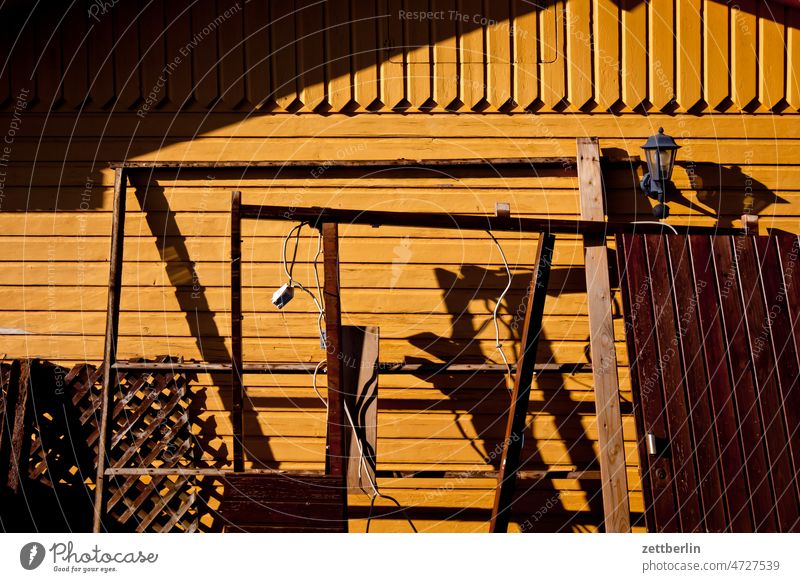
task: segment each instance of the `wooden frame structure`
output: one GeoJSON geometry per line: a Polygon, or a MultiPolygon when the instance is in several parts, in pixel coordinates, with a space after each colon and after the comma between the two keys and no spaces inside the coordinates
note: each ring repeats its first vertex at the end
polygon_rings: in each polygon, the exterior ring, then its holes
{"type": "MultiPolygon", "coordinates": [[[[245,171],[263,168],[315,168],[321,166],[319,161],[269,162],[165,163],[133,162],[114,164],[115,178],[103,373],[103,384],[93,527],[95,532],[101,531],[107,490],[105,481],[108,476],[173,474],[222,475],[229,472],[210,469],[106,468],[107,447],[112,429],[109,420],[111,393],[120,372],[134,370],[153,371],[165,368],[176,371],[230,371],[233,385],[234,474],[244,473],[243,420],[244,373],[308,373],[314,367],[306,364],[265,363],[245,364],[242,359],[241,302],[241,219],[263,219],[305,222],[321,230],[323,236],[326,331],[329,344],[327,378],[330,410],[326,446],[326,474],[340,478],[342,487],[346,487],[346,444],[342,370],[336,355],[342,349],[338,259],[338,223],[537,233],[539,237],[536,273],[525,316],[523,341],[518,362],[491,525],[493,532],[506,531],[514,495],[515,480],[520,471],[521,435],[525,429],[525,417],[534,373],[563,370],[557,365],[536,366],[534,361],[540,332],[553,246],[557,234],[581,234],[604,240],[606,236],[634,232],[662,234],[673,231],[657,224],[638,225],[607,221],[591,216],[591,220],[555,220],[501,216],[472,216],[420,213],[338,210],[326,208],[294,208],[242,205],[239,191],[232,194],[231,227],[231,337],[233,346],[231,363],[174,364],[122,363],[116,361],[119,324],[127,182],[129,178],[158,171],[186,172],[221,168],[245,171]]],[[[514,166],[518,167],[559,166],[572,161],[562,158],[498,158],[494,159],[333,161],[326,163],[327,167],[485,167],[514,166]]],[[[443,373],[505,370],[501,365],[444,364],[440,365],[397,365],[381,367],[380,373],[443,373]]],[[[741,230],[695,227],[674,227],[685,233],[741,234],[741,230]]],[[[613,389],[598,395],[598,410],[608,411],[608,402],[620,396],[613,389]]],[[[628,511],[626,490],[624,502],[614,505],[613,514],[626,515],[628,511]]],[[[611,481],[601,462],[601,477],[604,494],[611,481]]],[[[606,531],[621,531],[609,526],[612,518],[606,506],[606,531]]],[[[596,166],[594,176],[600,176],[597,156],[591,160],[596,166]]],[[[609,428],[621,438],[621,426],[609,428]]],[[[613,413],[603,421],[616,422],[613,413]]]]}

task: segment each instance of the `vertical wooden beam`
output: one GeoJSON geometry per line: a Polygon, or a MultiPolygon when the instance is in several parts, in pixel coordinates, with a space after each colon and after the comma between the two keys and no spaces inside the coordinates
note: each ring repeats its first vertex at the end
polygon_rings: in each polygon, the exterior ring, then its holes
{"type": "Polygon", "coordinates": [[[376,465],[379,346],[379,328],[375,326],[362,327],[356,326],[342,326],[342,340],[344,392],[345,403],[353,421],[353,428],[346,417],[348,436],[347,483],[349,491],[373,493],[372,484],[375,478],[376,465]],[[360,456],[363,449],[364,463],[360,456]]]}
{"type": "Polygon", "coordinates": [[[232,374],[231,378],[232,394],[233,464],[235,473],[244,471],[243,418],[243,408],[244,392],[242,376],[242,317],[241,294],[241,191],[232,191],[231,221],[231,344],[232,374]]]}
{"type": "Polygon", "coordinates": [[[7,412],[13,414],[10,437],[10,451],[6,484],[11,493],[16,495],[19,491],[21,480],[27,471],[28,461],[30,453],[30,442],[32,422],[31,390],[33,385],[32,378],[33,370],[37,360],[27,359],[20,362],[16,396],[13,409],[7,412]]]}
{"type": "Polygon", "coordinates": [[[506,533],[508,526],[515,489],[517,473],[519,469],[528,407],[534,372],[534,367],[541,331],[555,236],[549,233],[541,233],[539,237],[535,275],[530,285],[527,296],[528,300],[522,336],[521,352],[517,362],[517,369],[509,411],[507,426],[499,472],[490,527],[492,533],[506,533]]]}
{"type": "Polygon", "coordinates": [[[103,383],[100,426],[98,442],[96,485],[94,507],[93,532],[100,533],[106,493],[105,471],[107,450],[106,445],[112,428],[108,418],[112,402],[111,390],[116,386],[116,374],[113,370],[113,366],[116,361],[122,276],[127,180],[126,170],[118,167],[115,171],[115,177],[109,272],[106,328],[103,367],[103,383]]]}
{"type": "MultiPolygon", "coordinates": [[[[595,389],[596,409],[598,425],[602,491],[606,532],[630,532],[630,514],[617,368],[612,317],[608,258],[605,237],[585,236],[584,241],[592,365],[595,389]]],[[[581,204],[581,218],[585,220],[605,220],[603,187],[600,163],[600,150],[597,138],[579,138],[577,142],[578,153],[577,158],[581,204]]]]}
{"type": "Polygon", "coordinates": [[[326,346],[328,390],[327,394],[328,410],[328,419],[326,443],[326,474],[346,478],[346,454],[345,450],[346,436],[346,422],[342,389],[344,385],[342,358],[342,336],[339,280],[338,225],[334,223],[324,223],[322,227],[324,263],[324,287],[323,291],[326,327],[326,346]]]}

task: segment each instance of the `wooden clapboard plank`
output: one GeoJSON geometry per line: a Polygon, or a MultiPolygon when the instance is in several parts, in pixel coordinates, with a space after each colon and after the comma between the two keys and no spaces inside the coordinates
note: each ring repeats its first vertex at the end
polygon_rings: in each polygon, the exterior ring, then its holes
{"type": "MultiPolygon", "coordinates": [[[[414,18],[404,17],[402,21],[406,51],[407,66],[406,71],[407,98],[413,110],[423,109],[430,105],[428,101],[432,96],[432,62],[430,54],[431,47],[430,34],[430,18],[414,18]]],[[[405,0],[405,9],[412,13],[426,13],[429,9],[428,0],[405,0]]]]}
{"type": "Polygon", "coordinates": [[[351,31],[354,50],[353,59],[354,97],[359,111],[363,111],[380,100],[379,70],[381,66],[378,59],[384,52],[379,44],[380,29],[386,24],[378,16],[376,2],[363,2],[359,0],[352,0],[351,9],[353,22],[351,31]]]}
{"type": "Polygon", "coordinates": [[[795,110],[800,109],[800,9],[795,9],[787,10],[786,25],[787,46],[786,51],[786,73],[787,77],[786,82],[786,99],[790,106],[795,110]]]}
{"type": "Polygon", "coordinates": [[[218,16],[214,3],[206,2],[199,2],[192,5],[191,18],[192,29],[191,48],[193,71],[194,98],[202,107],[209,107],[219,98],[218,69],[219,60],[218,45],[218,28],[212,24],[218,16]]]}
{"type": "MultiPolygon", "coordinates": [[[[745,328],[742,323],[744,316],[731,241],[723,237],[715,237],[712,244],[704,238],[694,237],[691,241],[698,309],[705,339],[704,345],[720,456],[724,492],[727,503],[729,527],[731,531],[775,531],[774,504],[771,497],[763,435],[745,328]],[[739,436],[734,421],[735,416],[734,403],[739,412],[739,436]],[[745,470],[740,470],[743,462],[745,470]]],[[[745,239],[737,239],[737,243],[742,244],[745,239]]],[[[736,246],[737,255],[742,247],[736,246]]]]}
{"type": "MultiPolygon", "coordinates": [[[[791,481],[795,483],[796,490],[800,492],[800,425],[800,370],[788,305],[787,286],[778,253],[778,244],[777,237],[756,237],[756,249],[765,304],[765,308],[769,318],[769,332],[772,350],[775,355],[775,371],[780,393],[780,402],[784,411],[785,429],[788,436],[788,448],[792,461],[792,467],[783,467],[782,470],[789,472],[791,481]]],[[[800,524],[796,521],[788,527],[788,531],[796,531],[800,524]]],[[[798,261],[789,257],[789,268],[794,268],[798,261]]],[[[800,503],[800,497],[795,498],[800,503]]]]}
{"type": "Polygon", "coordinates": [[[217,12],[220,23],[218,28],[219,42],[219,58],[220,100],[233,110],[245,100],[245,71],[244,40],[242,34],[244,27],[244,17],[243,4],[238,0],[217,0],[217,12]]]}
{"type": "Polygon", "coordinates": [[[191,56],[185,53],[192,37],[191,18],[191,7],[180,5],[174,2],[165,2],[166,41],[167,63],[170,71],[167,81],[166,93],[172,105],[179,109],[184,107],[193,99],[193,84],[191,56]]]}
{"type": "Polygon", "coordinates": [[[434,56],[433,70],[434,78],[433,90],[434,94],[433,98],[439,110],[459,105],[454,103],[458,96],[458,56],[457,27],[456,20],[448,16],[457,10],[457,0],[432,0],[431,10],[444,13],[448,17],[435,19],[432,24],[433,28],[434,56]]]}
{"type": "Polygon", "coordinates": [[[730,80],[731,72],[729,41],[729,24],[730,20],[729,7],[727,3],[721,3],[714,0],[704,0],[704,44],[703,42],[705,64],[704,69],[704,87],[705,99],[711,109],[720,109],[727,103],[731,94],[730,80]]]}
{"type": "MultiPolygon", "coordinates": [[[[590,326],[590,341],[600,436],[600,459],[606,532],[630,531],[630,515],[625,468],[619,389],[612,317],[608,259],[605,238],[585,238],[584,243],[590,326]]],[[[603,220],[605,216],[599,142],[595,139],[579,139],[577,143],[578,153],[578,168],[581,196],[581,218],[588,220],[603,220]]]]}
{"type": "Polygon", "coordinates": [[[376,482],[377,452],[378,396],[379,328],[374,326],[361,327],[342,326],[342,350],[344,365],[344,397],[347,408],[348,433],[349,434],[347,480],[348,489],[353,492],[364,492],[370,495],[375,493],[373,486],[376,482]]]}
{"type": "Polygon", "coordinates": [[[325,60],[327,87],[326,91],[328,104],[333,111],[342,111],[354,99],[352,70],[353,50],[351,32],[352,6],[350,2],[343,2],[327,1],[325,5],[325,60]]]}
{"type": "Polygon", "coordinates": [[[784,101],[785,93],[786,36],[785,23],[785,10],[782,6],[760,3],[758,18],[758,51],[759,83],[758,98],[762,107],[768,110],[772,110],[784,101]]]}
{"type": "Polygon", "coordinates": [[[595,99],[601,111],[606,111],[612,108],[619,100],[621,95],[620,78],[619,6],[616,0],[593,0],[593,35],[595,46],[594,71],[595,93],[595,99]]]}
{"type": "Polygon", "coordinates": [[[677,7],[675,15],[675,20],[677,28],[676,58],[677,62],[677,101],[681,110],[686,111],[693,109],[702,100],[702,64],[703,60],[702,49],[703,24],[701,15],[703,0],[677,0],[677,7]]]}
{"type": "Polygon", "coordinates": [[[322,106],[327,106],[326,94],[325,63],[325,41],[324,37],[326,25],[325,18],[324,4],[318,0],[297,0],[297,6],[296,19],[297,23],[298,69],[297,73],[300,81],[300,100],[306,110],[314,110],[322,106]]]}
{"type": "Polygon", "coordinates": [[[269,32],[270,36],[272,60],[270,66],[272,77],[272,98],[280,109],[286,110],[292,108],[298,99],[298,84],[297,45],[295,1],[270,3],[270,25],[269,32]]]}
{"type": "Polygon", "coordinates": [[[571,105],[577,109],[581,109],[591,104],[593,98],[592,65],[591,26],[591,0],[569,1],[566,5],[567,11],[566,20],[567,24],[568,72],[567,78],[568,82],[567,97],[571,105]]]}
{"type": "Polygon", "coordinates": [[[655,437],[662,448],[656,455],[647,454],[641,459],[643,484],[649,485],[652,511],[647,514],[648,519],[647,526],[650,531],[667,532],[679,531],[680,524],[679,514],[675,510],[677,506],[674,487],[674,480],[670,460],[663,454],[663,445],[669,438],[664,402],[664,393],[658,363],[658,352],[653,330],[655,325],[649,284],[647,280],[647,260],[643,237],[639,235],[625,235],[619,238],[624,252],[620,268],[623,272],[629,303],[626,312],[630,318],[633,352],[629,354],[636,373],[632,378],[636,391],[641,397],[642,432],[638,438],[644,442],[649,434],[655,437]]]}
{"type": "MultiPolygon", "coordinates": [[[[63,89],[64,99],[67,104],[76,108],[84,104],[88,96],[88,63],[87,56],[88,32],[87,27],[92,20],[87,20],[83,4],[79,2],[65,13],[63,27],[69,32],[63,37],[64,49],[64,82],[63,89]]],[[[4,102],[2,92],[0,92],[0,103],[4,102]]]]}
{"type": "Polygon", "coordinates": [[[271,76],[270,67],[269,20],[269,2],[262,0],[248,2],[244,4],[244,51],[247,101],[256,108],[265,108],[268,104],[268,100],[270,96],[270,82],[271,76]]]}
{"type": "Polygon", "coordinates": [[[724,532],[727,527],[719,464],[719,454],[713,429],[708,422],[713,416],[703,355],[703,338],[700,327],[696,299],[684,290],[694,289],[689,241],[687,237],[666,237],[668,248],[676,311],[679,315],[678,324],[681,339],[678,343],[688,404],[689,429],[693,432],[699,492],[702,504],[702,516],[706,532],[724,532]]]}
{"type": "Polygon", "coordinates": [[[406,51],[404,43],[403,24],[398,15],[400,10],[405,9],[402,0],[379,0],[378,17],[380,25],[380,78],[381,100],[385,107],[389,109],[403,109],[407,104],[405,75],[406,51]]]}
{"type": "Polygon", "coordinates": [[[622,99],[628,109],[635,109],[647,99],[648,92],[647,85],[647,7],[647,3],[636,0],[626,0],[622,13],[622,56],[624,75],[623,74],[622,99]]]}
{"type": "Polygon", "coordinates": [[[674,17],[674,0],[651,0],[649,7],[649,86],[650,101],[656,110],[666,110],[674,104],[675,94],[675,36],[673,27],[674,17]]]}
{"type": "Polygon", "coordinates": [[[519,107],[527,111],[539,97],[538,36],[538,7],[525,0],[512,0],[511,9],[513,17],[514,35],[514,98],[519,107]]]}
{"type": "Polygon", "coordinates": [[[164,1],[157,1],[140,3],[141,14],[139,24],[140,45],[139,50],[141,77],[142,97],[146,102],[149,109],[155,109],[166,99],[167,95],[165,84],[168,76],[165,70],[165,44],[164,1]]]}
{"type": "Polygon", "coordinates": [[[683,338],[679,335],[676,319],[683,316],[676,314],[673,300],[674,282],[671,278],[667,257],[667,237],[649,235],[644,238],[647,257],[655,322],[655,334],[659,352],[659,361],[665,393],[667,423],[670,437],[670,452],[675,478],[676,499],[680,510],[680,527],[683,532],[701,532],[704,526],[700,505],[698,483],[693,457],[695,450],[690,429],[690,418],[686,400],[686,389],[679,351],[674,348],[683,338]]]}
{"type": "Polygon", "coordinates": [[[566,96],[566,47],[564,19],[566,10],[563,0],[557,0],[546,5],[540,12],[540,19],[539,24],[541,33],[540,37],[541,45],[540,51],[541,57],[540,71],[541,79],[541,88],[540,97],[546,108],[556,110],[566,96]]]}
{"type": "Polygon", "coordinates": [[[485,26],[475,22],[469,15],[481,15],[483,11],[481,0],[460,0],[458,9],[469,18],[458,20],[460,65],[459,78],[459,96],[467,109],[480,109],[484,103],[486,95],[485,60],[487,56],[484,50],[485,44],[485,26]]]}
{"type": "Polygon", "coordinates": [[[749,107],[758,96],[757,45],[757,5],[756,0],[743,0],[732,5],[730,12],[730,66],[732,73],[732,85],[731,98],[736,107],[741,110],[749,107]]]}
{"type": "Polygon", "coordinates": [[[490,23],[487,29],[486,43],[487,73],[487,99],[492,109],[497,110],[508,104],[512,96],[511,52],[512,36],[509,26],[509,3],[505,0],[486,3],[486,9],[484,14],[490,23]]]}
{"type": "Polygon", "coordinates": [[[775,510],[780,531],[790,531],[800,516],[800,512],[794,492],[794,477],[788,469],[791,465],[789,444],[785,430],[785,418],[775,360],[775,354],[770,341],[769,318],[773,315],[768,313],[759,274],[760,268],[753,237],[745,237],[741,253],[736,257],[747,329],[752,364],[754,368],[770,468],[769,472],[775,496],[775,510]]]}
{"type": "MultiPolygon", "coordinates": [[[[37,21],[35,30],[37,63],[36,71],[37,95],[44,109],[51,110],[59,106],[63,96],[62,73],[62,38],[64,23],[61,19],[63,15],[57,10],[37,11],[34,17],[37,21]]],[[[136,11],[135,5],[133,11],[134,15],[136,11]]],[[[134,22],[133,29],[137,28],[134,22]]]]}

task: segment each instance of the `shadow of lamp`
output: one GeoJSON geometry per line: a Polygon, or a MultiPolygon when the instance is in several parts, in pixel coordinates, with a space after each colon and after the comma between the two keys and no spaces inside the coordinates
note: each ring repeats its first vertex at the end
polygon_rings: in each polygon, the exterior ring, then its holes
{"type": "Polygon", "coordinates": [[[667,188],[672,175],[677,152],[679,147],[671,136],[665,134],[663,128],[659,128],[658,134],[651,136],[642,147],[645,153],[648,170],[640,182],[640,186],[644,193],[659,202],[653,208],[653,215],[659,220],[667,218],[669,214],[669,209],[665,203],[667,188]]]}

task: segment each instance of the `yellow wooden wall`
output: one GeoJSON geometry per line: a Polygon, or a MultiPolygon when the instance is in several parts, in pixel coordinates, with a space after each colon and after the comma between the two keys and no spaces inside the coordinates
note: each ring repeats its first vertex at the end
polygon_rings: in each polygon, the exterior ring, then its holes
{"type": "MultiPolygon", "coordinates": [[[[515,215],[573,217],[579,213],[576,173],[569,165],[543,170],[366,173],[325,168],[325,160],[575,156],[575,137],[598,136],[606,159],[607,212],[618,219],[650,220],[650,203],[636,188],[642,165],[619,162],[639,155],[642,142],[661,125],[683,145],[673,181],[681,194],[671,202],[673,223],[732,224],[746,208],[761,215],[763,227],[798,232],[800,180],[797,62],[800,57],[800,11],[764,2],[700,0],[580,0],[528,2],[227,2],[135,2],[123,0],[106,13],[89,1],[65,13],[53,8],[33,16],[13,11],[0,20],[9,60],[1,63],[0,179],[0,354],[43,357],[60,362],[97,361],[102,357],[112,176],[106,163],[121,160],[319,160],[323,172],[300,171],[159,175],[129,191],[120,357],[170,354],[210,361],[228,359],[228,213],[231,188],[243,190],[245,202],[492,214],[496,201],[509,202],[515,215]],[[455,11],[461,18],[398,19],[399,11],[455,11]]],[[[381,326],[383,361],[499,361],[489,315],[504,284],[500,255],[483,233],[342,227],[342,279],[345,322],[381,326]]],[[[426,379],[385,375],[381,381],[378,468],[386,470],[488,470],[502,433],[507,399],[499,377],[426,379]]],[[[282,280],[278,253],[287,224],[245,224],[245,359],[255,361],[317,361],[323,357],[315,336],[311,302],[299,296],[283,313],[273,309],[268,298],[282,280]]],[[[322,467],[325,416],[305,376],[249,378],[246,429],[252,457],[287,469],[322,467]]],[[[532,401],[528,469],[596,469],[596,427],[590,374],[541,376],[532,401]]],[[[484,479],[442,479],[433,473],[426,479],[386,479],[381,485],[407,506],[421,530],[485,531],[494,483],[484,479]]],[[[563,236],[557,244],[540,362],[588,362],[588,327],[580,240],[563,236]]],[[[596,481],[557,479],[537,484],[520,504],[519,523],[529,519],[532,531],[595,530],[603,519],[596,481]]],[[[212,462],[221,463],[231,455],[228,379],[201,375],[196,384],[200,421],[196,428],[212,462]]],[[[501,313],[507,354],[516,349],[513,321],[531,271],[535,243],[510,235],[500,237],[515,274],[514,287],[501,313]]],[[[630,406],[624,405],[632,510],[642,512],[630,406]]],[[[297,274],[308,283],[315,242],[304,237],[297,274]]],[[[616,320],[624,401],[631,401],[620,319],[616,320]]],[[[400,516],[380,518],[374,528],[401,532],[407,528],[400,516]]],[[[353,529],[364,528],[363,512],[356,512],[353,529]]]]}

